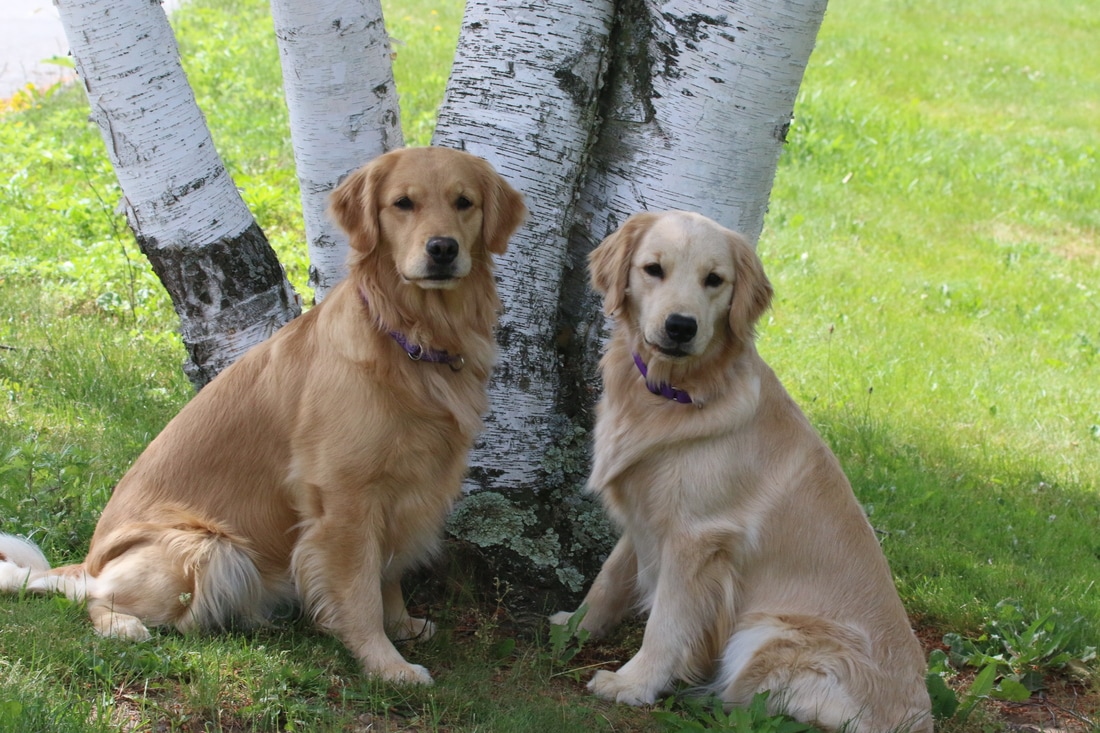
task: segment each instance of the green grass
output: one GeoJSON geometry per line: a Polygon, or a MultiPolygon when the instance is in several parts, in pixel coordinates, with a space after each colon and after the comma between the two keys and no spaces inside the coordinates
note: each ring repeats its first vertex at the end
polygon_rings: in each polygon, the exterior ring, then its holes
{"type": "Polygon", "coordinates": [[[1054,32],[1072,14],[1083,28],[1096,27],[1100,14],[1073,3],[971,4],[964,12],[945,2],[934,8],[851,0],[832,5],[805,80],[760,248],[779,295],[760,347],[833,444],[880,530],[910,609],[934,623],[965,627],[977,623],[1002,598],[1016,598],[1032,610],[1058,609],[1082,618],[1080,639],[1100,638],[1100,590],[1093,582],[1100,567],[1100,325],[1096,107],[1100,82],[1074,66],[1090,49],[1085,32],[1054,32]]]}
{"type": "MultiPolygon", "coordinates": [[[[778,297],[761,330],[760,349],[837,452],[881,537],[907,608],[923,627],[977,637],[1007,599],[1035,619],[1056,608],[1058,643],[1077,655],[1100,637],[1100,199],[1097,189],[1100,81],[1090,65],[1100,8],[1082,0],[911,4],[908,0],[833,0],[805,79],[759,247],[778,297]]],[[[553,661],[526,590],[475,587],[454,563],[417,578],[411,595],[440,622],[440,637],[407,651],[439,681],[432,689],[405,690],[364,681],[339,643],[294,620],[260,632],[203,637],[158,634],[151,644],[132,646],[94,637],[80,609],[61,599],[0,598],[0,730],[114,731],[123,719],[160,722],[175,730],[433,730],[491,731],[658,730],[667,727],[648,713],[597,702],[582,690],[569,668],[627,658],[637,646],[637,626],[583,651],[566,665],[553,661]]],[[[171,306],[114,209],[120,194],[79,88],[46,91],[0,124],[0,529],[32,534],[56,562],[80,558],[111,488],[130,462],[190,396],[171,306]]],[[[306,256],[279,69],[267,4],[260,1],[192,0],[174,17],[186,68],[220,151],[298,289],[305,291],[306,256]]],[[[427,145],[456,39],[461,2],[385,3],[407,143],[427,145]]]]}

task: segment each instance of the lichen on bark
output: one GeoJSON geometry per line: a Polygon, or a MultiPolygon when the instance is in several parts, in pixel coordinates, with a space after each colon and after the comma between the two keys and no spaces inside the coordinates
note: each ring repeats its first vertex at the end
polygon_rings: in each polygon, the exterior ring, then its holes
{"type": "Polygon", "coordinates": [[[588,429],[564,419],[556,428],[556,438],[547,450],[543,462],[543,482],[537,495],[514,493],[507,495],[490,490],[470,494],[461,501],[448,522],[448,531],[454,537],[491,552],[494,569],[501,575],[522,579],[559,593],[574,595],[580,593],[611,550],[615,534],[598,502],[583,491],[589,460],[588,429]]]}

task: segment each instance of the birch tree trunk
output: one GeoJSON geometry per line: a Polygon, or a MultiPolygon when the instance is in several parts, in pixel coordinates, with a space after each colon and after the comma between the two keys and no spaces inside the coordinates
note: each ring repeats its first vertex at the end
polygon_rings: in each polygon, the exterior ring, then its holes
{"type": "Polygon", "coordinates": [[[473,487],[513,491],[538,484],[545,450],[559,439],[565,420],[592,404],[591,378],[603,322],[587,291],[584,259],[593,246],[635,211],[678,208],[698,211],[756,240],[761,230],[769,193],[802,75],[824,13],[825,0],[791,0],[780,4],[761,0],[625,0],[585,3],[472,0],[468,2],[454,67],[436,131],[435,144],[461,147],[488,158],[527,195],[531,216],[499,264],[504,312],[500,329],[501,358],[492,383],[492,405],[484,438],[471,459],[473,487]],[[563,359],[584,364],[583,375],[561,368],[563,359]]]}
{"type": "Polygon", "coordinates": [[[245,205],[219,157],[180,63],[176,42],[161,4],[147,0],[55,0],[90,107],[123,190],[126,216],[139,245],[169,293],[181,322],[182,339],[189,358],[184,368],[195,387],[201,387],[253,345],[261,341],[300,312],[300,304],[268,242],[245,205]]]}
{"type": "Polygon", "coordinates": [[[344,234],[326,215],[328,193],[351,171],[384,152],[403,145],[397,96],[393,78],[390,50],[379,0],[270,0],[281,61],[310,260],[309,280],[318,303],[346,273],[347,240],[344,234]]]}
{"type": "Polygon", "coordinates": [[[567,226],[596,126],[596,105],[603,75],[613,15],[613,0],[468,0],[456,56],[432,144],[461,148],[485,158],[524,194],[531,215],[497,263],[504,310],[499,327],[500,357],[491,382],[491,407],[484,432],[470,459],[472,486],[510,491],[535,487],[546,446],[556,440],[559,391],[559,359],[554,347],[561,278],[567,263],[567,226]]]}

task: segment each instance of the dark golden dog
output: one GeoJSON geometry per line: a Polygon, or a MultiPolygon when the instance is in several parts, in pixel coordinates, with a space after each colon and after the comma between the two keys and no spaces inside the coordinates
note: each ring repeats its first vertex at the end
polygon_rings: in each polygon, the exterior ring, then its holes
{"type": "Polygon", "coordinates": [[[349,276],[318,305],[255,348],[211,382],[167,425],[118,484],[100,519],[84,563],[50,570],[36,548],[11,536],[0,536],[0,589],[56,590],[86,602],[97,632],[132,639],[148,638],[147,626],[170,626],[183,630],[262,621],[276,605],[297,600],[346,645],[368,674],[395,681],[431,682],[428,671],[403,659],[388,637],[430,636],[432,624],[407,614],[399,583],[403,571],[431,554],[452,501],[459,495],[466,457],[487,406],[486,383],[495,356],[494,327],[499,307],[490,256],[501,253],[527,212],[521,198],[484,160],[439,147],[391,151],[348,177],[331,196],[331,212],[350,236],[349,276]]]}

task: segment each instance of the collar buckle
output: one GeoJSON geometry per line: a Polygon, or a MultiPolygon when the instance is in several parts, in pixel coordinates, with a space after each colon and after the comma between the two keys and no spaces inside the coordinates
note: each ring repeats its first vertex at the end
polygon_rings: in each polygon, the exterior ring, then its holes
{"type": "MultiPolygon", "coordinates": [[[[438,350],[425,347],[417,343],[411,343],[404,334],[398,331],[386,329],[389,336],[400,345],[412,361],[445,364],[454,372],[461,371],[465,365],[465,358],[460,354],[451,354],[445,350],[438,350]]],[[[365,290],[360,286],[359,291],[360,299],[365,308],[370,306],[365,290]]]]}

